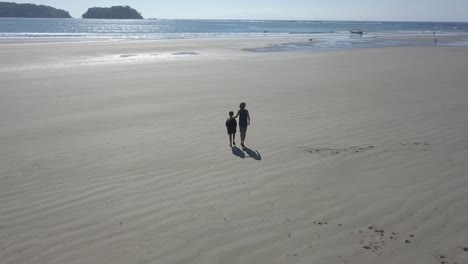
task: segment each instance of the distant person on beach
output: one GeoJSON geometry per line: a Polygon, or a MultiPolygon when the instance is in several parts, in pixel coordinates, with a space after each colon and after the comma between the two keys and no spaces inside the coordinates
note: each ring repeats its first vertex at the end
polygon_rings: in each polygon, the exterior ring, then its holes
{"type": "Polygon", "coordinates": [[[245,147],[244,143],[246,136],[247,128],[249,124],[250,126],[250,119],[249,112],[246,108],[245,110],[246,104],[245,102],[244,102],[240,104],[240,108],[237,114],[234,118],[240,117],[239,118],[239,127],[241,135],[241,146],[244,147],[245,147]]]}
{"type": "Polygon", "coordinates": [[[233,117],[234,113],[235,112],[231,111],[229,113],[229,117],[226,121],[227,132],[229,136],[230,146],[232,147],[233,145],[236,146],[235,140],[235,136],[237,128],[237,122],[235,118],[233,117]]]}

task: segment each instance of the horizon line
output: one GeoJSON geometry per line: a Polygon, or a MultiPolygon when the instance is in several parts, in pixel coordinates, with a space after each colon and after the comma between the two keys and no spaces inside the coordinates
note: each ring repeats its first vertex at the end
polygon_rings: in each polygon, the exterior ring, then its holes
{"type": "MultiPolygon", "coordinates": [[[[384,20],[366,20],[342,19],[322,19],[318,20],[310,19],[270,19],[248,18],[193,18],[168,18],[144,17],[143,19],[95,19],[97,20],[221,20],[244,21],[273,21],[296,22],[357,22],[409,22],[427,23],[468,23],[468,21],[446,20],[384,20]]],[[[29,17],[31,18],[23,17],[0,17],[0,19],[89,19],[94,19],[96,18],[84,18],[80,17],[62,18],[37,18],[29,17]]]]}

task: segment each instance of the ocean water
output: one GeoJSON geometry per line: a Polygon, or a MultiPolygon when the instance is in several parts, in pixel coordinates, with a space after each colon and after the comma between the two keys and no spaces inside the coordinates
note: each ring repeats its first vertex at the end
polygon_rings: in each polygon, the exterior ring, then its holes
{"type": "Polygon", "coordinates": [[[267,21],[245,20],[123,20],[45,19],[0,18],[0,38],[92,38],[115,39],[146,39],[179,38],[209,37],[249,35],[316,34],[349,34],[349,30],[361,30],[367,33],[398,33],[425,34],[434,32],[451,34],[468,33],[468,23],[409,22],[363,22],[329,21],[267,21]]]}
{"type": "MultiPolygon", "coordinates": [[[[280,45],[252,50],[261,52],[270,51],[316,49],[339,49],[357,47],[370,47],[411,45],[416,44],[411,42],[370,39],[372,37],[386,35],[427,35],[432,36],[433,31],[438,35],[468,35],[468,23],[441,22],[373,22],[333,21],[276,21],[254,20],[110,20],[78,19],[35,19],[13,18],[0,18],[0,39],[72,39],[81,40],[85,39],[126,40],[190,39],[199,38],[224,38],[262,36],[288,36],[314,38],[314,44],[306,43],[287,43],[280,45]],[[350,34],[351,29],[365,32],[363,36],[350,34]]],[[[444,44],[455,46],[468,46],[466,41],[446,43],[444,44]]]]}

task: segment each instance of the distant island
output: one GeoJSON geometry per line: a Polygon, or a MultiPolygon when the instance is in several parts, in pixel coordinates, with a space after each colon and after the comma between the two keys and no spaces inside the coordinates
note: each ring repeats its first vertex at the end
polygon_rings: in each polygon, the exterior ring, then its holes
{"type": "Polygon", "coordinates": [[[82,15],[82,18],[89,19],[144,19],[139,12],[129,6],[114,6],[107,8],[97,7],[89,8],[87,12],[82,15]]]}
{"type": "Polygon", "coordinates": [[[9,2],[0,2],[0,17],[5,17],[28,18],[71,18],[70,14],[67,11],[43,5],[27,4],[20,4],[9,2]]]}

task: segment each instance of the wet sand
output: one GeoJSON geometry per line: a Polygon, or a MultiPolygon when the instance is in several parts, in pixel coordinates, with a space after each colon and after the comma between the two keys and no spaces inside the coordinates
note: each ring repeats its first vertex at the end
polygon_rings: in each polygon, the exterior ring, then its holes
{"type": "Polygon", "coordinates": [[[422,47],[359,49],[343,51],[258,53],[246,52],[246,48],[279,43],[285,40],[200,40],[196,41],[52,43],[3,44],[0,52],[0,263],[285,263],[468,263],[468,187],[466,158],[468,154],[468,47],[422,47]],[[246,140],[248,150],[230,149],[224,123],[230,110],[234,111],[243,100],[253,119],[246,140]]]}

